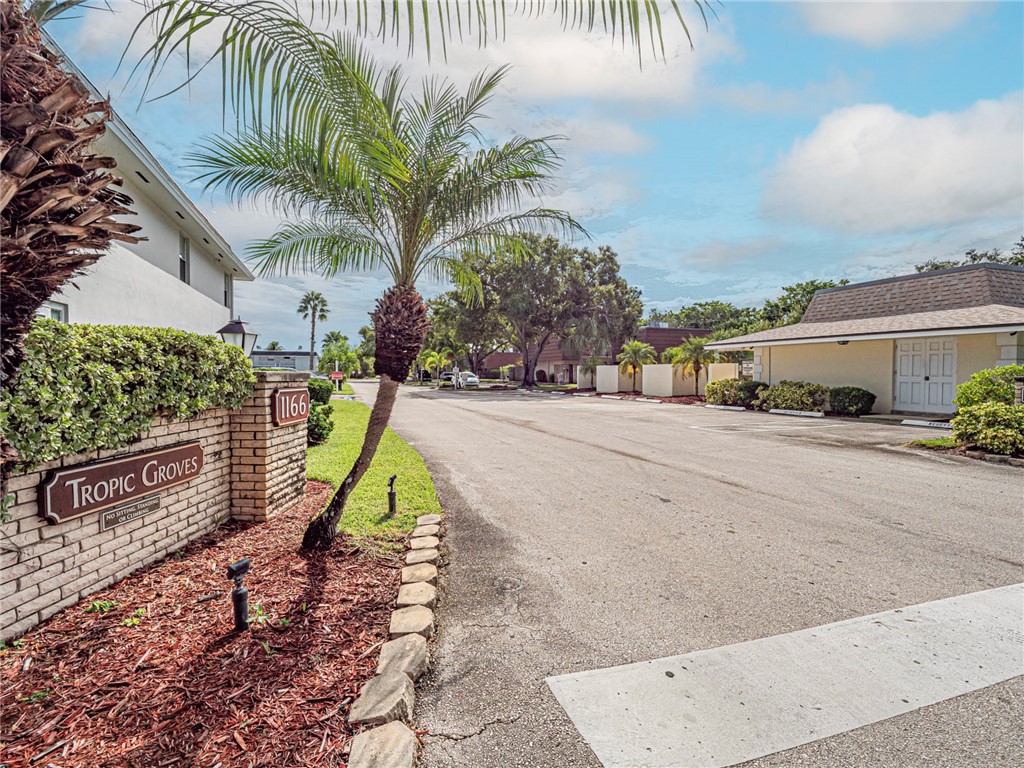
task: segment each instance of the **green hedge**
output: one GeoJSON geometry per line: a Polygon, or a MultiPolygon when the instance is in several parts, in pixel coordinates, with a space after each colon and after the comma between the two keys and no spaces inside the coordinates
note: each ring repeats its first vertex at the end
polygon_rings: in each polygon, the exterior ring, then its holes
{"type": "Polygon", "coordinates": [[[705,388],[705,401],[711,404],[750,407],[763,389],[769,386],[763,382],[741,379],[725,379],[709,382],[705,388]]]}
{"type": "Polygon", "coordinates": [[[0,394],[0,430],[20,453],[21,463],[30,466],[65,455],[127,445],[146,430],[158,414],[183,421],[213,407],[237,408],[252,392],[255,381],[250,362],[241,350],[212,337],[170,329],[96,325],[71,325],[39,319],[26,338],[26,357],[12,391],[0,394]]]}
{"type": "Polygon", "coordinates": [[[769,386],[762,389],[753,403],[755,407],[766,411],[774,409],[824,412],[828,401],[829,388],[823,385],[806,382],[784,381],[778,384],[769,386]]]}
{"type": "Polygon", "coordinates": [[[1024,455],[1024,405],[1015,405],[1002,402],[987,402],[982,404],[962,406],[952,421],[953,430],[952,436],[960,444],[972,445],[995,453],[1009,455],[1024,455]]]}
{"type": "Polygon", "coordinates": [[[307,445],[312,446],[324,443],[329,437],[335,426],[332,416],[333,412],[329,400],[327,404],[312,404],[307,423],[307,445]]]}
{"type": "Polygon", "coordinates": [[[832,412],[840,414],[862,416],[870,413],[876,400],[876,395],[865,389],[852,386],[832,387],[829,392],[829,407],[832,412]]]}
{"type": "Polygon", "coordinates": [[[1013,405],[1014,391],[1014,378],[1018,376],[1024,376],[1024,365],[1009,365],[980,371],[973,374],[969,380],[958,386],[954,401],[960,407],[979,405],[988,402],[999,402],[1009,405],[1013,405]]]}
{"type": "Polygon", "coordinates": [[[330,403],[332,395],[334,391],[334,386],[331,382],[321,379],[314,379],[312,378],[308,381],[307,386],[310,396],[311,403],[323,405],[330,403]]]}

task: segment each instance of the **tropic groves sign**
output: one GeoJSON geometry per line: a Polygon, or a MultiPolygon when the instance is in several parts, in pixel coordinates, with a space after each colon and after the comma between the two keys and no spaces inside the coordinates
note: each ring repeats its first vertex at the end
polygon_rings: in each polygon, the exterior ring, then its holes
{"type": "Polygon", "coordinates": [[[41,486],[39,494],[39,514],[53,525],[64,522],[92,512],[123,504],[151,495],[157,491],[189,481],[199,476],[203,467],[203,451],[200,441],[191,441],[166,448],[54,470],[41,486]]]}

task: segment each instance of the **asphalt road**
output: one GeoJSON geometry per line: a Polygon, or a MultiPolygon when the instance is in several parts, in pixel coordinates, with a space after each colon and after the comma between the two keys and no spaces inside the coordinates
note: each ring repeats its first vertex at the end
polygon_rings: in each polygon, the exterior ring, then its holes
{"type": "MultiPolygon", "coordinates": [[[[424,455],[437,485],[449,530],[433,670],[420,687],[417,720],[427,730],[424,765],[466,768],[600,766],[548,688],[545,677],[693,652],[1024,581],[1024,471],[1013,468],[898,448],[905,440],[936,435],[933,431],[842,420],[814,420],[635,402],[517,394],[447,393],[410,389],[401,393],[391,425],[424,455]]],[[[1024,762],[1024,682],[1020,678],[753,762],[747,766],[1010,766],[1024,762]]],[[[372,399],[372,385],[355,385],[360,397],[372,399]]]]}

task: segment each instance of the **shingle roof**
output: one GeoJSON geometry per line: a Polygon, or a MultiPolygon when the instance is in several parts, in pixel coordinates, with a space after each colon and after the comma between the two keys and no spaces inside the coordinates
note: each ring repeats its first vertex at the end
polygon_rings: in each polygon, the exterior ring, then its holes
{"type": "Polygon", "coordinates": [[[709,348],[733,348],[766,345],[788,341],[811,340],[823,338],[873,336],[924,331],[940,332],[970,328],[1005,327],[1024,326],[1024,308],[1002,305],[987,305],[982,307],[971,307],[909,314],[814,323],[799,323],[737,337],[706,345],[709,348]]]}
{"type": "Polygon", "coordinates": [[[997,304],[1024,307],[1024,268],[995,264],[980,264],[903,276],[817,291],[800,322],[812,323],[919,313],[941,310],[997,304]]]}
{"type": "Polygon", "coordinates": [[[899,277],[817,291],[800,323],[724,340],[707,345],[711,348],[732,348],[775,343],[807,341],[819,338],[874,336],[931,331],[935,332],[980,328],[1024,326],[1024,268],[997,264],[980,264],[899,277]]]}

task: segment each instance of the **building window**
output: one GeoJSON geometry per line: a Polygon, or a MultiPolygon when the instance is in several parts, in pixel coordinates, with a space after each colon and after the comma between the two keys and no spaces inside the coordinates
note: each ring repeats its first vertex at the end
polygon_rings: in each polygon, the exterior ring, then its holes
{"type": "Polygon", "coordinates": [[[224,298],[223,302],[225,307],[227,307],[233,314],[233,285],[232,276],[228,274],[224,274],[224,298]]]}
{"type": "Polygon", "coordinates": [[[68,323],[68,308],[67,304],[60,303],[49,301],[45,301],[36,311],[37,316],[65,323],[68,323]]]}
{"type": "Polygon", "coordinates": [[[183,235],[179,235],[179,277],[181,281],[190,284],[190,240],[183,235]]]}

